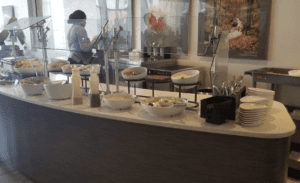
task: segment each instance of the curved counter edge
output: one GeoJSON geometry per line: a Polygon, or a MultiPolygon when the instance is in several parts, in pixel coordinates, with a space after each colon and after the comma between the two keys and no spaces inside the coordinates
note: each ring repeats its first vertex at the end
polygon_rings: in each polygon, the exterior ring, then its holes
{"type": "MultiPolygon", "coordinates": [[[[170,128],[211,133],[239,136],[258,138],[283,138],[291,136],[295,133],[296,127],[293,121],[289,115],[283,104],[275,101],[271,113],[273,113],[269,118],[275,123],[266,123],[257,127],[245,127],[238,124],[233,120],[221,125],[216,125],[205,122],[205,119],[201,118],[199,112],[187,111],[183,114],[177,116],[164,118],[155,117],[148,114],[138,104],[134,104],[131,108],[120,112],[110,109],[104,104],[99,108],[90,108],[88,105],[88,97],[84,97],[84,105],[73,106],[70,99],[57,101],[51,100],[48,99],[45,92],[41,95],[37,96],[25,96],[20,87],[6,86],[0,86],[0,94],[19,100],[37,105],[43,106],[64,111],[97,117],[133,123],[158,126],[170,128]],[[139,115],[141,113],[144,115],[139,115]]],[[[207,95],[198,95],[198,100],[211,97],[207,95]]],[[[183,94],[184,97],[193,99],[193,95],[189,94],[183,94]]],[[[151,90],[137,89],[142,91],[145,95],[145,92],[151,92],[151,90]]],[[[165,94],[172,95],[174,96],[174,92],[165,92],[165,94]]]]}
{"type": "Polygon", "coordinates": [[[63,182],[81,183],[86,182],[94,183],[101,182],[140,182],[151,183],[155,182],[174,183],[218,182],[227,183],[246,183],[261,182],[284,183],[287,176],[287,163],[289,150],[290,138],[266,139],[245,137],[161,127],[153,125],[146,125],[90,116],[34,104],[0,94],[0,155],[1,159],[25,176],[42,183],[63,182]]]}

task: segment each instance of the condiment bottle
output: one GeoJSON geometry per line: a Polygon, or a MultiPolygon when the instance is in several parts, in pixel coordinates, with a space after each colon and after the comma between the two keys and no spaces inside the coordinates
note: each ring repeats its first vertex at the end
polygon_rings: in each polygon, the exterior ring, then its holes
{"type": "Polygon", "coordinates": [[[72,94],[72,101],[73,105],[78,105],[83,104],[83,97],[81,91],[80,85],[81,79],[79,72],[79,69],[76,67],[72,69],[72,75],[71,77],[73,89],[72,94]]]}
{"type": "Polygon", "coordinates": [[[99,79],[97,73],[97,71],[93,69],[90,72],[90,76],[89,80],[90,84],[90,91],[89,95],[90,103],[90,107],[100,107],[101,105],[100,97],[99,86],[99,79]]]}

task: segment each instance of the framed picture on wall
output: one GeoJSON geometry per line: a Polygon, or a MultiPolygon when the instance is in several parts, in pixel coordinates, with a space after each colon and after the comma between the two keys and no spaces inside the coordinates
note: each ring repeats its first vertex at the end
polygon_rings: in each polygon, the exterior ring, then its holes
{"type": "Polygon", "coordinates": [[[199,0],[198,17],[198,56],[212,56],[212,47],[207,47],[209,38],[213,28],[214,17],[217,17],[218,31],[227,30],[229,31],[229,58],[247,59],[266,60],[267,54],[267,48],[269,24],[270,4],[272,0],[199,0]]]}

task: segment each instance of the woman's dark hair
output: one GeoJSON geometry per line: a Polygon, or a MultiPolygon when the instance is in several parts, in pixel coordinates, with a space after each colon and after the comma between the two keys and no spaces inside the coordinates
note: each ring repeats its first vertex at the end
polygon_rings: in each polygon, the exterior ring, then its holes
{"type": "Polygon", "coordinates": [[[83,11],[79,10],[74,11],[71,15],[70,13],[69,20],[80,19],[86,19],[86,15],[83,11]]]}

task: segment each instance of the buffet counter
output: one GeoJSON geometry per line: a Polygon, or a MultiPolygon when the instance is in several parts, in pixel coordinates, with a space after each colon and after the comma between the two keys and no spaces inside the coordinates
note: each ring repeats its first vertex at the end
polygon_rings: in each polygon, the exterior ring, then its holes
{"type": "MultiPolygon", "coordinates": [[[[26,96],[19,86],[0,86],[0,154],[1,160],[10,165],[29,178],[38,182],[178,182],[252,182],[285,182],[286,177],[290,138],[295,132],[295,125],[283,104],[275,101],[267,121],[263,125],[255,127],[245,127],[232,120],[220,125],[206,123],[204,119],[200,117],[199,111],[187,110],[183,113],[172,117],[154,117],[149,114],[138,104],[134,104],[131,108],[124,110],[111,110],[103,102],[101,108],[89,108],[88,97],[84,97],[83,105],[72,105],[72,100],[49,100],[46,94],[34,96],[26,96]]],[[[154,96],[178,96],[178,93],[172,92],[156,91],[154,96]]],[[[137,95],[152,95],[151,90],[137,89],[137,95]]],[[[195,99],[193,94],[182,94],[183,98],[195,99]]],[[[199,94],[198,101],[212,96],[199,94]]],[[[127,91],[127,88],[120,87],[122,91],[127,91]]],[[[114,92],[114,85],[110,88],[114,92]]],[[[105,90],[105,84],[101,85],[105,90]]]]}

